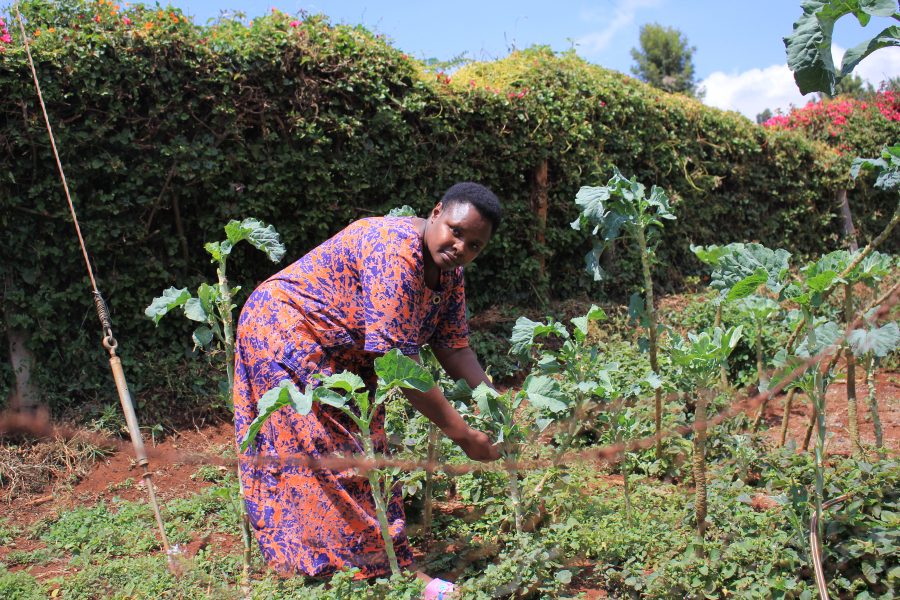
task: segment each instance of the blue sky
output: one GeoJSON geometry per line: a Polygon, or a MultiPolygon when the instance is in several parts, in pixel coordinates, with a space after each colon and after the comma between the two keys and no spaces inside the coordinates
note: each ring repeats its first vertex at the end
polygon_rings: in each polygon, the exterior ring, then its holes
{"type": "MultiPolygon", "coordinates": [[[[798,92],[787,67],[782,38],[791,33],[794,20],[802,13],[799,0],[631,0],[557,1],[457,0],[452,2],[337,0],[173,0],[175,4],[201,24],[227,10],[244,12],[248,19],[270,11],[274,7],[287,13],[325,13],[333,23],[361,24],[390,38],[395,46],[419,58],[449,59],[462,54],[477,60],[491,60],[505,56],[511,49],[543,44],[560,51],[574,47],[580,56],[595,64],[627,73],[633,63],[629,50],[637,46],[640,26],[650,22],[679,29],[696,49],[694,60],[698,79],[703,81],[707,91],[706,104],[741,112],[752,118],[764,108],[788,110],[790,104],[801,105],[806,101],[798,92]]],[[[879,50],[859,65],[855,72],[875,85],[886,78],[900,75],[900,47],[879,50]]],[[[878,18],[863,29],[853,17],[844,17],[838,22],[834,37],[837,55],[894,22],[878,18]]]]}

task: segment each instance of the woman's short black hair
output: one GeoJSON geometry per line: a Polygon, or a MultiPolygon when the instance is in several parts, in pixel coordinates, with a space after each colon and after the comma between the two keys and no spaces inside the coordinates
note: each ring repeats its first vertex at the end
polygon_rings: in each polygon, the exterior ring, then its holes
{"type": "Polygon", "coordinates": [[[483,185],[473,182],[461,182],[453,185],[446,191],[441,199],[442,205],[446,208],[454,204],[467,203],[475,207],[481,216],[491,222],[492,228],[492,235],[499,227],[502,220],[502,209],[498,198],[493,192],[483,185]]]}

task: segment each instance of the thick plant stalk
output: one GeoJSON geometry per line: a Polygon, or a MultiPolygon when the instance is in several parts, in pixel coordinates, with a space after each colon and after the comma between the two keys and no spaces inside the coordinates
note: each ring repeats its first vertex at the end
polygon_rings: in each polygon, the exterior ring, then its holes
{"type": "MultiPolygon", "coordinates": [[[[762,329],[761,322],[756,322],[756,359],[759,388],[761,392],[763,389],[768,390],[768,377],[765,370],[763,356],[762,329]]],[[[753,423],[753,432],[758,431],[764,418],[765,411],[769,400],[772,394],[766,393],[761,404],[759,411],[753,423]]]]}
{"type": "Polygon", "coordinates": [[[784,447],[786,443],[786,438],[790,420],[790,411],[791,411],[794,398],[797,392],[797,388],[791,388],[788,392],[785,399],[783,413],[780,438],[780,447],[784,447]]]}
{"type": "MultiPolygon", "coordinates": [[[[857,410],[856,379],[856,360],[852,350],[848,345],[845,351],[845,356],[847,367],[847,381],[846,385],[849,432],[853,455],[859,455],[863,452],[860,443],[857,410]]],[[[845,322],[849,325],[852,321],[854,316],[853,309],[853,299],[852,284],[846,283],[845,288],[844,314],[845,322]]]]}
{"type": "MultiPolygon", "coordinates": [[[[654,302],[653,284],[651,276],[649,253],[644,229],[639,227],[636,232],[639,246],[644,281],[646,309],[648,314],[649,332],[649,346],[651,369],[654,373],[659,374],[658,358],[656,313],[654,302]]],[[[661,436],[662,426],[662,390],[658,387],[655,391],[655,414],[656,458],[662,458],[662,440],[661,436]]]]}
{"type": "Polygon", "coordinates": [[[874,379],[874,357],[870,357],[866,364],[866,382],[868,390],[868,403],[871,419],[872,417],[875,439],[875,444],[877,451],[881,454],[883,451],[883,432],[878,410],[876,387],[874,379]]]}
{"type": "MultiPolygon", "coordinates": [[[[632,508],[630,495],[629,478],[629,473],[627,457],[623,452],[622,461],[623,487],[625,506],[626,521],[630,526],[632,523],[632,508]]],[[[622,444],[622,437],[621,429],[617,425],[616,438],[617,444],[622,444]]]]}
{"type": "MultiPolygon", "coordinates": [[[[383,540],[385,544],[385,549],[392,574],[397,575],[401,573],[394,546],[387,517],[387,504],[386,499],[391,491],[388,484],[383,491],[379,477],[379,470],[373,468],[368,470],[368,477],[370,485],[383,540]]],[[[361,436],[367,460],[374,460],[375,456],[370,434],[368,427],[362,427],[361,436]]]]}
{"type": "MultiPolygon", "coordinates": [[[[815,505],[817,522],[817,532],[819,539],[823,539],[824,531],[824,524],[822,520],[822,508],[824,496],[824,462],[826,429],[825,410],[825,391],[824,374],[817,373],[815,382],[816,392],[814,396],[814,402],[816,406],[817,441],[815,451],[816,485],[815,505]]],[[[821,553],[817,557],[821,561],[821,553]]]]}
{"type": "MultiPolygon", "coordinates": [[[[221,260],[217,269],[220,298],[219,312],[223,323],[223,334],[226,359],[227,397],[229,403],[233,403],[233,386],[235,347],[231,292],[226,275],[226,268],[225,261],[221,260]]],[[[240,530],[243,548],[241,584],[245,595],[249,595],[251,559],[252,553],[251,541],[252,537],[249,517],[244,499],[245,495],[240,476],[240,468],[237,466],[238,482],[240,497],[240,530]]]]}
{"type": "Polygon", "coordinates": [[[704,394],[698,392],[695,413],[695,428],[693,440],[693,472],[695,483],[695,511],[697,526],[697,534],[701,544],[705,538],[707,509],[706,465],[705,456],[705,444],[707,435],[706,424],[706,400],[704,394]]]}
{"type": "Polygon", "coordinates": [[[807,451],[811,440],[813,431],[814,431],[818,416],[818,409],[815,401],[813,398],[813,405],[805,433],[803,442],[801,447],[803,451],[807,451]]]}
{"type": "Polygon", "coordinates": [[[425,537],[429,538],[431,534],[433,515],[433,467],[437,459],[437,446],[438,440],[437,429],[433,423],[429,422],[427,456],[428,469],[426,470],[424,492],[423,523],[423,532],[425,537]]]}
{"type": "Polygon", "coordinates": [[[518,534],[522,534],[524,526],[524,516],[518,478],[518,471],[515,462],[518,453],[508,445],[506,445],[506,467],[509,478],[509,489],[510,497],[513,508],[515,529],[518,534]]]}

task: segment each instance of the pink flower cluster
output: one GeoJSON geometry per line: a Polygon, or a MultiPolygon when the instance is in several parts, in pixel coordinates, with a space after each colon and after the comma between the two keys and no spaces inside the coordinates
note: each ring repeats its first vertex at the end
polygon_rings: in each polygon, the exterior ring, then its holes
{"type": "MultiPolygon", "coordinates": [[[[1,16],[0,19],[0,43],[5,44],[9,44],[13,41],[10,35],[5,22],[1,16]]],[[[0,44],[0,52],[4,52],[4,47],[0,44]]]]}
{"type": "MultiPolygon", "coordinates": [[[[811,132],[819,132],[835,138],[840,135],[848,121],[855,113],[870,110],[870,103],[854,99],[839,100],[811,101],[804,107],[792,109],[787,115],[775,115],[763,123],[763,127],[790,130],[801,128],[811,132]]],[[[900,97],[891,90],[878,92],[875,96],[875,104],[880,113],[887,119],[893,121],[900,121],[900,97]]]]}
{"type": "Polygon", "coordinates": [[[876,95],[876,104],[879,110],[886,119],[890,121],[900,121],[900,95],[891,90],[885,90],[876,95]]]}

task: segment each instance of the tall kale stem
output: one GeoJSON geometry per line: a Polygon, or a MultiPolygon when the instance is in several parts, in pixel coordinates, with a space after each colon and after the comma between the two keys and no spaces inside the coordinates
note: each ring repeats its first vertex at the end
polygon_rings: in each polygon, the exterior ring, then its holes
{"type": "MultiPolygon", "coordinates": [[[[401,573],[397,559],[393,542],[390,532],[386,507],[386,498],[391,492],[389,485],[383,491],[379,478],[380,470],[372,468],[367,472],[370,485],[383,540],[385,544],[385,549],[392,574],[397,575],[401,573]]],[[[361,435],[366,458],[372,462],[376,459],[368,427],[361,427],[361,435]]]]}
{"type": "Polygon", "coordinates": [[[516,466],[516,462],[518,455],[514,444],[505,444],[506,463],[506,467],[509,477],[509,491],[514,513],[514,521],[517,534],[523,533],[524,519],[518,480],[518,471],[516,466]]]}
{"type": "Polygon", "coordinates": [[[765,389],[766,393],[760,406],[759,412],[753,424],[753,432],[758,431],[764,418],[765,411],[769,400],[771,396],[768,392],[768,377],[765,370],[762,337],[763,335],[761,322],[757,321],[755,324],[755,334],[756,358],[759,389],[761,391],[765,389]]]}
{"type": "Polygon", "coordinates": [[[883,434],[882,425],[879,417],[876,390],[876,386],[874,378],[874,357],[870,357],[866,364],[866,381],[868,389],[868,402],[871,418],[872,418],[875,438],[875,445],[880,455],[883,453],[883,434]]]}
{"type": "Polygon", "coordinates": [[[785,398],[783,412],[780,439],[780,447],[784,447],[786,443],[787,432],[789,427],[790,415],[794,398],[797,392],[797,388],[791,388],[788,392],[785,398]]]}
{"type": "MultiPolygon", "coordinates": [[[[860,455],[862,450],[859,437],[858,414],[856,387],[856,361],[852,350],[848,345],[845,351],[847,370],[847,382],[846,387],[849,429],[852,451],[854,455],[860,455]]],[[[844,306],[844,319],[848,326],[854,319],[853,303],[853,291],[851,283],[847,283],[845,287],[844,306]]]]}
{"type": "MultiPolygon", "coordinates": [[[[728,372],[727,359],[725,359],[720,366],[720,378],[723,391],[727,393],[730,389],[730,384],[728,378],[728,372]]],[[[714,327],[720,327],[722,323],[722,314],[724,301],[721,298],[716,308],[716,311],[714,323],[714,327]]]]}
{"type": "MultiPolygon", "coordinates": [[[[654,301],[653,285],[650,268],[650,257],[645,232],[642,227],[638,227],[636,233],[639,246],[644,281],[646,304],[649,328],[649,347],[651,368],[654,373],[658,374],[659,370],[657,352],[657,318],[654,301]]],[[[661,431],[662,427],[662,389],[658,387],[655,391],[655,424],[656,446],[656,457],[661,459],[662,453],[661,431]]]]}
{"type": "MultiPolygon", "coordinates": [[[[226,357],[227,401],[233,408],[233,386],[235,347],[231,292],[226,275],[226,263],[223,258],[219,263],[217,270],[219,286],[219,304],[218,308],[223,325],[222,329],[223,341],[226,357]]],[[[242,557],[242,575],[241,584],[245,593],[249,593],[251,556],[251,531],[249,517],[244,500],[244,492],[243,487],[239,482],[240,500],[240,529],[243,548],[242,557]]],[[[240,474],[238,469],[238,478],[240,482],[240,474]]]]}
{"type": "Polygon", "coordinates": [[[694,420],[695,426],[693,441],[694,450],[693,463],[695,486],[695,511],[697,527],[697,533],[702,549],[705,538],[707,509],[706,463],[705,456],[705,446],[707,434],[706,423],[706,399],[703,393],[698,393],[694,420]]]}
{"type": "Polygon", "coordinates": [[[425,476],[423,519],[423,531],[426,538],[431,535],[433,511],[433,467],[437,458],[437,441],[438,443],[437,428],[433,423],[429,422],[428,431],[427,462],[428,467],[425,476]]]}

